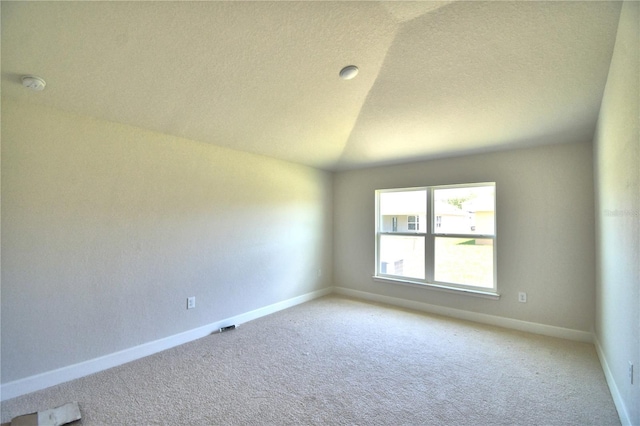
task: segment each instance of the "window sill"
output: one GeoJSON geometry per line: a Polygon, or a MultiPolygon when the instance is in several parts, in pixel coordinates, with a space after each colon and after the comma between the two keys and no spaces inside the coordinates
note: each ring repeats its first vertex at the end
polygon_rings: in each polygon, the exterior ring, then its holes
{"type": "Polygon", "coordinates": [[[440,284],[427,283],[383,277],[373,276],[373,280],[380,282],[412,286],[431,289],[450,293],[463,294],[471,296],[491,299],[496,300],[500,300],[500,294],[492,291],[486,291],[452,287],[440,284]]]}

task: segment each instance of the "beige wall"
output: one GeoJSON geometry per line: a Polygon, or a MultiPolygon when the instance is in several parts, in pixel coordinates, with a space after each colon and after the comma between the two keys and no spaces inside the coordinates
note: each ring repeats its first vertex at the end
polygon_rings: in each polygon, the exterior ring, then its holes
{"type": "Polygon", "coordinates": [[[594,217],[592,148],[590,142],[578,144],[565,144],[393,166],[366,169],[337,173],[334,178],[334,284],[339,287],[424,303],[588,332],[593,327],[595,302],[594,265],[594,217]],[[500,300],[493,300],[465,295],[374,281],[374,191],[378,189],[496,181],[497,225],[497,282],[500,300]],[[518,303],[518,291],[528,292],[528,303],[518,303]]]}
{"type": "Polygon", "coordinates": [[[314,169],[138,129],[2,99],[2,383],[77,363],[172,335],[323,288],[331,286],[332,175],[314,169]],[[196,295],[196,309],[186,311],[186,297],[196,295]]]}
{"type": "Polygon", "coordinates": [[[640,157],[639,106],[640,88],[638,83],[640,72],[639,61],[640,41],[640,3],[628,1],[623,4],[615,47],[601,109],[598,126],[594,141],[597,233],[597,302],[595,331],[606,363],[610,371],[610,385],[623,420],[640,426],[640,205],[640,157]],[[631,360],[635,366],[634,383],[632,386],[628,376],[628,364],[631,360]]]}

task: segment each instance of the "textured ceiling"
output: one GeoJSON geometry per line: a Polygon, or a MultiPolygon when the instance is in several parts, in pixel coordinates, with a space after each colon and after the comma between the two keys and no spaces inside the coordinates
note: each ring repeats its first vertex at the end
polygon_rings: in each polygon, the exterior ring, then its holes
{"type": "Polygon", "coordinates": [[[620,10],[620,2],[520,2],[319,2],[1,2],[2,21],[2,96],[231,148],[258,153],[329,170],[337,170],[494,150],[508,147],[590,140],[593,134],[611,58],[620,10]],[[30,92],[20,85],[20,75],[37,74],[48,82],[44,92],[30,92]],[[347,64],[358,64],[361,73],[351,81],[339,80],[338,71],[347,64]]]}

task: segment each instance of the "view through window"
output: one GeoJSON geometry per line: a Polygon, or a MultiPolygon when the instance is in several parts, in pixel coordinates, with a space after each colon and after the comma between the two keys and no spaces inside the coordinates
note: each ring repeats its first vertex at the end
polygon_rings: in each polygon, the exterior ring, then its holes
{"type": "Polygon", "coordinates": [[[455,288],[480,290],[496,292],[495,267],[496,237],[495,226],[496,221],[495,206],[495,182],[459,185],[381,190],[376,191],[376,276],[424,284],[442,285],[455,288]]]}

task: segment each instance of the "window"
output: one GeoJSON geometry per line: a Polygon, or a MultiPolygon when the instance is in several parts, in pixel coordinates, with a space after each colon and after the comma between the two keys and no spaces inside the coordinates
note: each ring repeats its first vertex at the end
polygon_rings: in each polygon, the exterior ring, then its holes
{"type": "Polygon", "coordinates": [[[476,183],[472,184],[380,190],[376,191],[376,277],[413,283],[483,293],[496,294],[496,242],[495,183],[476,183]]]}
{"type": "Polygon", "coordinates": [[[419,231],[419,216],[408,216],[408,229],[411,230],[415,231],[419,231]]]}

